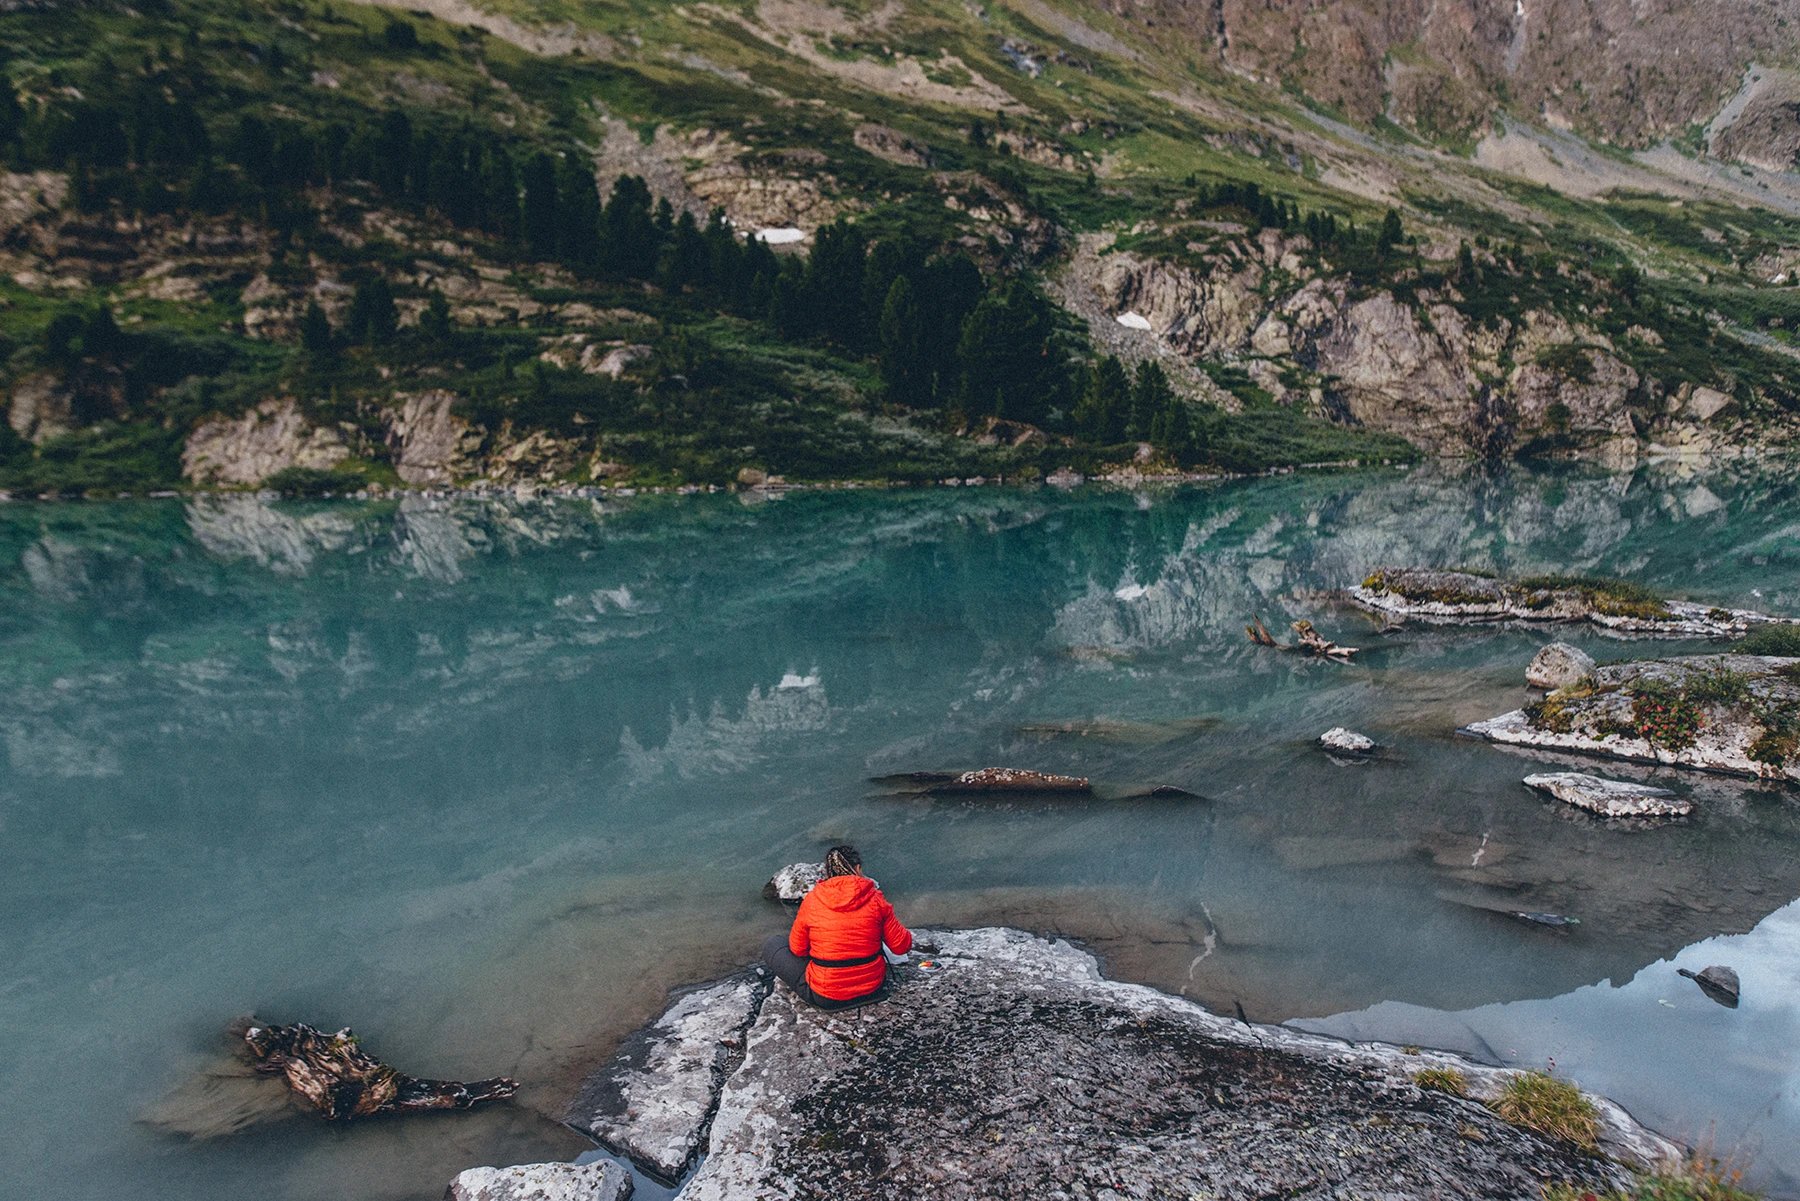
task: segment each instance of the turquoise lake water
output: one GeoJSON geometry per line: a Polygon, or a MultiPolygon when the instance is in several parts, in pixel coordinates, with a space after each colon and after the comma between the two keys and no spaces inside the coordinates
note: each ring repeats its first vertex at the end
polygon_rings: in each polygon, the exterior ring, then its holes
{"type": "MultiPolygon", "coordinates": [[[[1615,1097],[1658,1129],[1735,1157],[1778,1195],[1800,1191],[1800,797],[1740,781],[1666,777],[1700,803],[1693,820],[1656,829],[1613,829],[1533,796],[1519,779],[1547,761],[1454,737],[1455,727],[1524,702],[1523,667],[1549,630],[1405,628],[1392,632],[1323,595],[1386,562],[1618,574],[1701,600],[1800,615],[1800,482],[1782,470],[1482,473],[1432,470],[1297,476],[1146,492],[980,489],[607,500],[268,503],[251,497],[0,507],[0,1128],[7,1130],[9,1198],[435,1198],[462,1167],[578,1156],[589,1146],[555,1122],[580,1077],[679,986],[737,967],[786,916],[758,894],[772,868],[852,839],[909,922],[1014,924],[1082,939],[1120,977],[1348,1036],[1457,1047],[1499,1063],[1546,1066],[1615,1097]],[[516,1104],[334,1129],[287,1109],[279,1085],[235,1076],[224,1030],[250,1015],[355,1028],[380,1056],[416,1075],[522,1078],[516,1104]],[[1206,800],[972,803],[885,796],[871,776],[987,764],[1081,773],[1108,790],[1173,783],[1206,800]],[[1242,626],[1258,614],[1278,629],[1302,616],[1365,653],[1346,667],[1251,647],[1242,626]],[[1311,742],[1343,723],[1393,748],[1384,762],[1339,767],[1311,742]],[[1717,961],[1741,971],[1743,1007],[1720,1009],[1674,971],[1717,961]],[[1557,932],[1494,915],[1492,906],[1576,915],[1581,925],[1557,932]]],[[[1705,646],[1628,643],[1565,629],[1600,659],[1705,646]]]]}

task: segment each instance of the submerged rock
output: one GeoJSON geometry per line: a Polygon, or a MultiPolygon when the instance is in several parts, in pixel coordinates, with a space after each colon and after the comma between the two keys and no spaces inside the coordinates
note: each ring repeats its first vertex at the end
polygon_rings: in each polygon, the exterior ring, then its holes
{"type": "Polygon", "coordinates": [[[765,885],[762,892],[765,899],[797,905],[805,896],[824,876],[824,863],[795,863],[779,869],[765,885]]]}
{"type": "Polygon", "coordinates": [[[1067,776],[1024,769],[990,767],[964,772],[916,772],[878,778],[877,782],[900,785],[913,791],[934,795],[958,795],[1000,793],[1057,793],[1087,795],[1093,792],[1089,778],[1067,776]]]}
{"type": "Polygon", "coordinates": [[[548,1163],[499,1168],[483,1167],[468,1169],[455,1177],[446,1192],[445,1201],[627,1201],[634,1189],[631,1175],[615,1163],[602,1161],[587,1164],[548,1163]]]}
{"type": "MultiPolygon", "coordinates": [[[[1511,1073],[1434,1052],[1419,1055],[1221,1018],[1182,998],[1103,979],[1091,955],[1014,929],[931,932],[938,949],[928,961],[898,968],[889,1001],[844,1013],[807,1009],[783,986],[766,998],[747,1032],[745,1055],[720,1080],[705,1158],[682,1192],[685,1201],[825,1195],[883,1198],[1091,1195],[1247,1198],[1273,1195],[1536,1196],[1544,1181],[1565,1181],[1604,1193],[1629,1178],[1620,1165],[1507,1124],[1479,1103],[1416,1087],[1411,1075],[1426,1067],[1456,1067],[1476,1099],[1494,1095],[1511,1073]]],[[[1679,1151],[1606,1101],[1597,1099],[1604,1150],[1644,1164],[1679,1151]]],[[[659,1094],[692,1095],[681,1070],[628,1057],[613,1073],[644,1113],[657,1110],[659,1094]]],[[[738,1013],[735,1002],[726,999],[713,1027],[730,1028],[738,1013]]]]}
{"type": "Polygon", "coordinates": [[[1360,757],[1370,755],[1376,750],[1377,745],[1371,738],[1343,727],[1334,727],[1320,736],[1319,743],[1324,749],[1335,754],[1360,757]]]}
{"type": "Polygon", "coordinates": [[[585,1081],[565,1120],[653,1175],[671,1183],[681,1175],[702,1145],[718,1091],[768,988],[759,977],[746,972],[679,996],[662,1016],[627,1040],[612,1061],[585,1081]]]}
{"type": "Polygon", "coordinates": [[[1527,786],[1549,794],[1559,800],[1606,817],[1674,816],[1689,814],[1692,809],[1692,803],[1668,790],[1640,784],[1612,780],[1577,772],[1558,772],[1529,775],[1523,781],[1527,786]]]}
{"type": "Polygon", "coordinates": [[[1555,689],[1573,685],[1591,674],[1597,666],[1595,660],[1585,652],[1567,643],[1552,642],[1539,650],[1527,667],[1526,681],[1532,688],[1555,689]]]}
{"type": "Polygon", "coordinates": [[[1600,667],[1587,679],[1552,693],[1535,704],[1465,727],[1464,733],[1508,745],[1572,751],[1639,762],[1659,763],[1760,778],[1800,782],[1800,659],[1733,654],[1669,658],[1600,667]]]}
{"type": "Polygon", "coordinates": [[[1793,624],[1793,619],[1657,597],[1648,590],[1625,582],[1562,576],[1542,576],[1511,583],[1471,572],[1408,568],[1379,568],[1347,593],[1359,605],[1385,614],[1450,622],[1530,621],[1537,622],[1588,622],[1615,633],[1673,636],[1736,637],[1761,624],[1793,624]]]}
{"type": "Polygon", "coordinates": [[[1678,968],[1678,974],[1694,981],[1709,998],[1729,1008],[1737,1008],[1740,998],[1740,984],[1738,974],[1731,967],[1720,965],[1710,965],[1698,973],[1678,968]]]}

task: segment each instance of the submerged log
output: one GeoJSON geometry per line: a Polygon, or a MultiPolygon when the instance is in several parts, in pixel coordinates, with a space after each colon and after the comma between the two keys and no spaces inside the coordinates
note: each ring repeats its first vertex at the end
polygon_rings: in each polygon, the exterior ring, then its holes
{"type": "Polygon", "coordinates": [[[1245,627],[1247,636],[1255,644],[1283,650],[1296,650],[1336,662],[1345,662],[1358,653],[1358,648],[1339,645],[1323,637],[1309,620],[1301,619],[1291,624],[1298,640],[1294,645],[1285,644],[1277,640],[1260,618],[1254,618],[1252,624],[1245,627]]]}
{"type": "Polygon", "coordinates": [[[469,1083],[417,1078],[400,1073],[363,1051],[349,1027],[330,1035],[302,1023],[283,1026],[251,1025],[243,1035],[257,1072],[283,1075],[290,1088],[332,1121],[390,1113],[467,1109],[479,1103],[511,1097],[519,1089],[518,1081],[498,1077],[469,1083]]]}
{"type": "Polygon", "coordinates": [[[927,789],[931,793],[949,795],[979,793],[1015,792],[1032,793],[1066,793],[1089,794],[1092,790],[1089,778],[1068,776],[1023,769],[990,767],[962,773],[948,780],[936,783],[927,789]]]}

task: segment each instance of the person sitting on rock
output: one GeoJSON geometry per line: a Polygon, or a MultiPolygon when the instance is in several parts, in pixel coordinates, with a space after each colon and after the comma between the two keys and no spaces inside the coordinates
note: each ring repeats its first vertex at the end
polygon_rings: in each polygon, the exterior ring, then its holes
{"type": "Polygon", "coordinates": [[[826,857],[824,878],[805,895],[788,935],[771,935],[762,948],[762,962],[809,1004],[822,1009],[844,1008],[866,1001],[885,986],[887,965],[883,946],[900,956],[910,952],[914,940],[876,884],[862,874],[860,854],[852,845],[832,847],[826,857]]]}

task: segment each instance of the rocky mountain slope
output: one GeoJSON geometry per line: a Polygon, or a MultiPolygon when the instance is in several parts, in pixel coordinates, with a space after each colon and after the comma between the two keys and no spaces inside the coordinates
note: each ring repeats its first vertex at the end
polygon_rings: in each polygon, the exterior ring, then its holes
{"type": "Polygon", "coordinates": [[[34,492],[265,483],[574,483],[1019,474],[1129,462],[1216,469],[1397,454],[1391,434],[1429,453],[1461,456],[1727,454],[1788,442],[1800,426],[1799,28],[1770,0],[1701,6],[1360,0],[1356,5],[1014,0],[984,6],[773,0],[727,6],[454,0],[402,5],[165,0],[132,19],[124,7],[42,5],[0,13],[8,53],[0,69],[0,383],[9,398],[0,485],[34,492]],[[967,259],[1007,321],[1044,323],[1034,353],[1054,362],[1023,414],[990,391],[962,327],[881,332],[886,296],[869,289],[853,331],[784,318],[778,277],[811,278],[833,222],[851,222],[880,280],[896,261],[967,259]],[[645,207],[666,202],[644,265],[626,268],[567,231],[599,220],[620,176],[643,179],[645,207]],[[672,259],[682,214],[770,250],[735,286],[672,259]],[[1161,367],[1180,401],[1130,418],[1105,356],[1161,367]],[[1034,316],[1008,280],[1049,295],[1060,313],[1034,316]]]}

